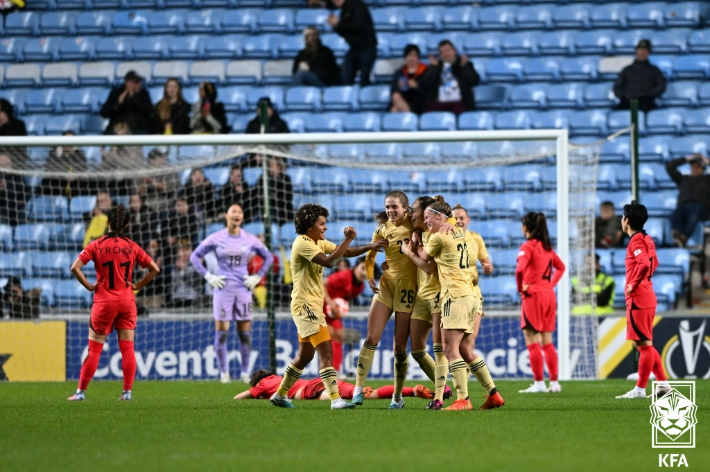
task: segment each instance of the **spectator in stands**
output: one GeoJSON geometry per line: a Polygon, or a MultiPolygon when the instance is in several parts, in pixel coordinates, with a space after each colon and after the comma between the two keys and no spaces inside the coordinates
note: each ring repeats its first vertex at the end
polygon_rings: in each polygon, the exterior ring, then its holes
{"type": "Polygon", "coordinates": [[[237,165],[231,167],[229,182],[221,189],[219,198],[216,203],[215,217],[220,217],[234,204],[238,204],[242,208],[245,222],[251,221],[252,217],[250,197],[250,188],[247,183],[243,180],[243,176],[241,168],[237,165]]]}
{"type": "Polygon", "coordinates": [[[391,92],[390,112],[411,112],[419,114],[422,112],[425,98],[425,92],[423,88],[419,86],[419,81],[427,69],[426,65],[420,62],[420,50],[418,46],[413,44],[408,44],[404,50],[404,55],[405,63],[402,68],[395,72],[391,88],[391,92]]]}
{"type": "Polygon", "coordinates": [[[595,225],[595,247],[602,248],[623,247],[623,235],[620,218],[616,214],[614,204],[610,201],[605,201],[600,204],[600,216],[596,218],[595,225]]]}
{"type": "MultiPolygon", "coordinates": [[[[126,171],[132,171],[145,167],[145,162],[142,147],[138,146],[113,146],[101,149],[102,161],[96,170],[100,172],[126,174],[126,171]]],[[[117,178],[106,181],[106,186],[111,193],[117,195],[129,195],[132,190],[133,183],[133,179],[117,178]]],[[[130,127],[125,123],[117,123],[114,127],[113,134],[118,135],[131,135],[130,127]]]]}
{"type": "Polygon", "coordinates": [[[161,223],[162,240],[166,243],[163,246],[163,255],[166,259],[166,265],[171,265],[172,250],[182,241],[195,245],[199,232],[199,224],[198,219],[191,207],[188,204],[184,195],[180,194],[176,199],[174,207],[170,212],[166,220],[161,223]]]}
{"type": "Polygon", "coordinates": [[[174,265],[172,269],[172,300],[169,306],[175,308],[183,308],[198,305],[202,294],[202,278],[189,261],[189,258],[192,253],[192,245],[183,241],[179,245],[174,265]]]}
{"type": "Polygon", "coordinates": [[[192,133],[203,134],[220,134],[229,132],[229,127],[227,123],[225,109],[223,103],[217,101],[217,91],[213,83],[209,82],[202,82],[199,87],[200,100],[193,105],[190,121],[190,126],[192,133]]]}
{"type": "Polygon", "coordinates": [[[473,65],[465,54],[459,55],[451,41],[443,40],[438,44],[439,57],[430,54],[430,65],[425,74],[420,80],[420,84],[427,92],[428,96],[425,111],[448,111],[458,114],[475,109],[475,99],[473,88],[479,83],[480,78],[473,65]]]}
{"type": "Polygon", "coordinates": [[[156,237],[156,232],[159,221],[157,216],[149,207],[145,205],[143,197],[137,193],[133,193],[129,199],[129,212],[130,218],[128,236],[142,247],[147,247],[148,243],[156,237]]]}
{"type": "Polygon", "coordinates": [[[319,30],[311,25],[303,31],[305,47],[299,52],[294,61],[292,72],[294,74],[292,80],[292,85],[301,86],[310,86],[323,87],[337,85],[340,79],[340,70],[332,50],[321,43],[319,30]]]}
{"type": "Polygon", "coordinates": [[[100,112],[102,117],[109,119],[109,123],[104,134],[115,134],[115,126],[120,123],[125,124],[132,134],[150,134],[152,130],[152,123],[153,107],[149,93],[143,87],[143,78],[131,69],[125,76],[123,85],[112,89],[106,102],[100,112]]]}
{"type": "Polygon", "coordinates": [[[20,223],[23,218],[25,204],[30,194],[30,189],[28,189],[22,176],[15,173],[5,172],[10,170],[14,167],[10,152],[0,149],[0,224],[7,224],[14,226],[20,223]]]}
{"type": "Polygon", "coordinates": [[[646,112],[656,108],[655,100],[664,93],[666,86],[666,80],[659,68],[649,62],[649,55],[651,51],[651,42],[644,38],[636,46],[634,62],[623,69],[617,78],[613,89],[614,93],[620,100],[617,109],[629,110],[630,106],[630,100],[637,99],[639,103],[639,110],[646,112]]]}
{"type": "MultiPolygon", "coordinates": [[[[153,281],[141,290],[137,295],[136,301],[138,305],[147,308],[158,308],[162,306],[164,302],[165,286],[165,272],[161,271],[153,280],[153,281]]],[[[144,248],[146,252],[160,268],[165,267],[160,244],[157,239],[151,239],[148,244],[144,248]]],[[[136,281],[142,279],[148,271],[148,268],[144,269],[137,265],[134,271],[136,281]]]]}
{"type": "Polygon", "coordinates": [[[206,217],[212,217],[214,210],[214,186],[205,176],[203,170],[199,169],[193,169],[190,175],[190,179],[181,192],[185,199],[188,205],[197,216],[202,220],[206,217]]]}
{"type": "MultiPolygon", "coordinates": [[[[144,177],[140,179],[136,182],[138,193],[144,197],[144,201],[147,206],[160,214],[161,219],[165,218],[170,210],[174,198],[180,182],[176,173],[170,171],[170,173],[144,177]]],[[[150,151],[148,158],[150,168],[157,169],[165,168],[168,164],[166,153],[157,148],[150,151]]]]}
{"type": "Polygon", "coordinates": [[[0,136],[27,136],[26,127],[24,121],[17,119],[14,115],[14,107],[7,99],[0,99],[0,136]]]}
{"type": "MultiPolygon", "coordinates": [[[[293,186],[289,176],[286,173],[286,164],[283,159],[274,157],[269,160],[269,177],[268,184],[269,204],[271,212],[272,221],[277,224],[280,225],[293,221],[294,214],[293,201],[293,186]]],[[[258,215],[263,214],[263,199],[264,201],[263,176],[258,181],[252,192],[252,196],[250,199],[253,214],[258,215]]]]}
{"type": "Polygon", "coordinates": [[[268,97],[261,97],[257,104],[256,117],[249,121],[244,134],[258,134],[261,132],[260,111],[262,103],[266,103],[267,107],[268,125],[267,134],[291,133],[286,122],[280,118],[279,113],[274,108],[270,98],[268,97]]]}
{"type": "MultiPolygon", "coordinates": [[[[49,152],[49,155],[45,165],[45,169],[56,172],[60,172],[68,174],[87,172],[87,162],[85,153],[81,148],[74,146],[57,146],[49,152]]],[[[44,177],[35,193],[46,195],[64,196],[70,198],[79,195],[87,194],[89,190],[88,184],[86,180],[77,179],[71,176],[67,176],[62,178],[56,177],[44,177]]],[[[62,136],[75,136],[74,131],[65,131],[62,136]]]]}
{"type": "Polygon", "coordinates": [[[360,0],[331,0],[334,6],[341,9],[340,17],[332,14],[327,18],[327,22],[337,34],[344,38],[350,47],[342,64],[341,80],[344,85],[353,85],[357,72],[360,71],[360,86],[370,85],[370,76],[377,54],[377,41],[373,21],[367,6],[360,0]]]}
{"type": "Polygon", "coordinates": [[[96,206],[88,216],[90,219],[89,225],[86,231],[83,246],[84,248],[92,241],[99,238],[105,234],[108,227],[108,219],[107,215],[109,211],[113,206],[113,202],[109,192],[104,190],[99,192],[97,196],[96,206]]]}
{"type": "Polygon", "coordinates": [[[40,307],[42,288],[36,288],[26,291],[23,290],[21,281],[18,277],[10,276],[3,290],[2,300],[0,303],[0,320],[4,315],[4,307],[7,308],[7,312],[10,318],[19,319],[38,319],[40,314],[39,305],[40,307]]]}
{"type": "Polygon", "coordinates": [[[671,227],[674,244],[679,247],[685,247],[687,241],[693,234],[699,222],[710,220],[710,176],[704,173],[709,162],[708,158],[700,154],[695,154],[684,158],[679,158],[666,163],[666,169],[670,177],[679,186],[679,192],[676,209],[671,216],[671,227]],[[690,176],[679,173],[678,167],[686,163],[690,163],[690,176]]]}
{"type": "Polygon", "coordinates": [[[165,84],[163,98],[156,104],[154,112],[153,131],[156,134],[190,134],[190,105],[184,100],[182,92],[182,86],[177,78],[169,78],[165,84]]]}
{"type": "MultiPolygon", "coordinates": [[[[580,293],[584,300],[589,302],[582,304],[574,303],[573,314],[578,315],[592,314],[599,315],[608,315],[614,313],[615,285],[614,278],[604,273],[600,263],[600,256],[596,253],[594,257],[595,275],[595,279],[590,287],[581,286],[578,276],[571,277],[572,291],[573,295],[580,293]],[[592,300],[586,298],[591,293],[592,300]]],[[[589,257],[586,263],[592,263],[589,257]]]]}

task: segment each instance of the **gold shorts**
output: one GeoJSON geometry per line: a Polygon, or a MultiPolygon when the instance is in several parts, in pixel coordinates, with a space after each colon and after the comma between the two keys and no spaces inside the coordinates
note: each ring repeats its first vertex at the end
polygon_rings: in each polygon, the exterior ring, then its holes
{"type": "Polygon", "coordinates": [[[319,332],[303,339],[300,335],[298,337],[299,343],[310,342],[314,348],[315,347],[324,342],[332,340],[331,339],[330,333],[328,328],[323,326],[319,326],[319,332]]]}
{"type": "Polygon", "coordinates": [[[432,314],[441,312],[440,305],[440,295],[439,293],[435,299],[423,300],[417,296],[415,302],[410,319],[415,319],[427,322],[427,323],[432,324],[432,314]]]}
{"type": "Polygon", "coordinates": [[[298,334],[300,338],[305,339],[320,332],[320,326],[325,327],[327,332],[327,325],[325,315],[323,312],[322,304],[320,307],[310,307],[304,304],[300,310],[296,311],[292,310],[292,316],[297,329],[298,334]]]}
{"type": "Polygon", "coordinates": [[[479,303],[478,308],[477,314],[481,316],[481,317],[485,316],[485,314],[483,310],[483,304],[484,298],[482,297],[476,297],[479,303]]]}
{"type": "Polygon", "coordinates": [[[466,333],[473,333],[475,317],[479,310],[480,304],[479,299],[474,296],[470,295],[468,296],[453,298],[447,298],[442,301],[442,306],[441,325],[442,329],[453,330],[462,330],[466,333]]]}
{"type": "Polygon", "coordinates": [[[417,289],[415,280],[405,279],[390,279],[382,277],[379,286],[380,292],[372,299],[380,302],[395,312],[408,313],[412,312],[415,302],[415,297],[417,289]]]}

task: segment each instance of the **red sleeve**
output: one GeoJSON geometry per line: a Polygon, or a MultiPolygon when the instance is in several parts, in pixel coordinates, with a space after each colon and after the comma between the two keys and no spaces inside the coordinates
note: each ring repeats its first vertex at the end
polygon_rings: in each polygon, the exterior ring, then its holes
{"type": "Polygon", "coordinates": [[[627,275],[627,285],[632,285],[632,290],[635,289],[648,274],[651,269],[651,262],[647,251],[646,246],[643,242],[642,238],[631,238],[628,249],[635,262],[633,272],[627,275]]]}
{"type": "Polygon", "coordinates": [[[88,245],[84,249],[78,256],[78,257],[82,262],[85,266],[89,261],[93,260],[95,244],[96,239],[95,241],[93,241],[88,245]]]}
{"type": "Polygon", "coordinates": [[[518,253],[516,269],[515,273],[518,292],[522,293],[523,279],[525,270],[529,263],[532,257],[532,248],[529,242],[525,242],[521,247],[519,253],[518,253]]]}
{"type": "Polygon", "coordinates": [[[554,288],[557,284],[565,272],[566,268],[563,262],[556,253],[557,252],[552,251],[552,260],[554,269],[555,269],[551,279],[551,284],[554,288]]]}
{"type": "Polygon", "coordinates": [[[327,288],[330,298],[343,297],[343,293],[347,287],[347,281],[352,275],[349,270],[343,270],[345,271],[340,271],[333,274],[327,278],[328,282],[327,288]]]}
{"type": "Polygon", "coordinates": [[[151,257],[139,246],[136,244],[137,251],[137,255],[136,260],[139,265],[141,268],[145,268],[153,261],[151,257]]]}
{"type": "Polygon", "coordinates": [[[260,381],[256,386],[249,389],[250,392],[254,398],[259,399],[264,394],[266,390],[263,385],[264,382],[260,381]]]}

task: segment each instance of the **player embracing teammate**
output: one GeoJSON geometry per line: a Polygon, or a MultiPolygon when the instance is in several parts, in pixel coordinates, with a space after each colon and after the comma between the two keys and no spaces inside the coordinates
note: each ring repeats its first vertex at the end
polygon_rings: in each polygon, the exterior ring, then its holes
{"type": "Polygon", "coordinates": [[[108,211],[108,234],[91,242],[79,255],[71,267],[71,272],[86,289],[95,293],[89,324],[88,354],[82,365],[77,392],[67,399],[71,401],[85,401],[85,392],[97,369],[105,340],[114,328],[117,332],[122,359],[123,381],[123,390],[119,400],[131,400],[136,367],[134,347],[134,336],[137,318],[137,312],[134,291],[138,291],[148,284],[161,271],[156,264],[141,247],[123,234],[128,229],[130,214],[123,204],[108,211]],[[91,261],[94,262],[97,279],[95,285],[89,282],[80,269],[91,261]],[[142,269],[147,267],[149,271],[139,283],[132,283],[133,270],[137,262],[142,269]]]}

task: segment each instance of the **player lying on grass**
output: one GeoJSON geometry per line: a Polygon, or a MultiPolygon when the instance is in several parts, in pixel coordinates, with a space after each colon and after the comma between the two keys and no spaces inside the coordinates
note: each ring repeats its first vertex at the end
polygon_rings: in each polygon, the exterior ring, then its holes
{"type": "Polygon", "coordinates": [[[649,216],[646,207],[635,202],[623,207],[622,230],[630,237],[625,258],[626,270],[626,288],[627,326],[626,339],[632,341],[640,356],[638,364],[638,379],[635,387],[625,394],[615,397],[621,399],[646,398],[646,387],[651,372],[653,372],[660,386],[657,392],[652,392],[649,397],[655,394],[664,395],[668,390],[665,373],[659,353],[652,344],[653,334],[653,323],[657,305],[657,301],[652,282],[652,277],[658,265],[658,260],[653,239],[642,229],[649,216]]]}
{"type": "MultiPolygon", "coordinates": [[[[262,369],[253,373],[249,384],[252,388],[236,395],[234,400],[255,399],[268,399],[275,394],[281,383],[283,378],[266,369],[262,369]]],[[[320,377],[309,380],[298,379],[288,391],[288,398],[302,400],[331,400],[329,393],[325,388],[320,377]]],[[[364,387],[363,392],[368,399],[390,399],[395,386],[389,385],[374,390],[370,387],[364,387]]],[[[417,397],[425,399],[432,399],[433,392],[422,385],[417,385],[413,387],[404,387],[402,396],[417,397]]],[[[348,400],[352,398],[355,385],[338,379],[337,384],[341,398],[348,400]]]]}
{"type": "Polygon", "coordinates": [[[300,377],[304,369],[318,351],[320,366],[320,376],[331,400],[331,409],[345,409],[355,407],[352,403],[346,402],[341,398],[338,389],[336,372],[332,365],[332,345],[323,310],[325,297],[323,283],[323,267],[333,267],[341,257],[355,257],[371,250],[376,251],[386,246],[387,242],[379,241],[369,245],[349,248],[350,244],[356,237],[356,231],[351,227],[344,228],[345,240],[338,246],[324,238],[327,230],[326,219],[329,214],[328,209],[316,204],[303,204],[296,213],[294,223],[297,236],[293,242],[290,264],[293,282],[291,313],[298,332],[299,340],[299,350],[296,356],[288,366],[279,388],[270,398],[272,404],[279,407],[294,408],[288,396],[288,392],[300,377]]]}
{"type": "Polygon", "coordinates": [[[222,383],[230,383],[230,377],[227,356],[227,343],[230,327],[230,321],[235,320],[240,343],[241,380],[245,382],[249,381],[250,352],[251,353],[252,291],[270,268],[273,262],[273,256],[258,238],[240,228],[244,215],[240,205],[232,204],[225,215],[227,227],[207,237],[190,256],[190,261],[197,271],[214,287],[213,302],[213,315],[215,323],[214,347],[222,383]],[[249,256],[253,251],[265,261],[255,275],[248,275],[247,267],[249,256]],[[211,251],[215,252],[219,267],[217,274],[210,274],[201,259],[211,251]]]}
{"type": "Polygon", "coordinates": [[[97,369],[105,340],[114,328],[117,332],[119,347],[122,355],[123,391],[119,400],[132,400],[131,392],[136,370],[136,362],[134,350],[134,331],[136,326],[137,314],[134,291],[138,291],[148,284],[160,271],[157,265],[143,249],[123,234],[128,229],[130,214],[123,204],[108,211],[108,234],[91,242],[79,255],[71,267],[71,272],[86,289],[95,293],[89,324],[88,354],[82,365],[77,392],[67,399],[73,401],[85,401],[85,392],[97,369]],[[81,270],[90,260],[94,262],[97,279],[95,285],[89,282],[81,270]],[[131,283],[134,267],[137,262],[142,269],[147,267],[149,271],[139,283],[131,283]]]}
{"type": "Polygon", "coordinates": [[[556,350],[552,341],[552,334],[556,326],[556,297],[554,289],[565,271],[565,265],[552,249],[545,217],[543,213],[528,212],[522,219],[522,232],[527,240],[521,247],[517,258],[516,275],[517,286],[522,298],[521,325],[529,354],[530,365],[533,372],[534,384],[519,393],[561,392],[561,388],[558,382],[558,359],[556,350]],[[543,353],[550,377],[550,385],[549,390],[544,384],[543,353]]]}

